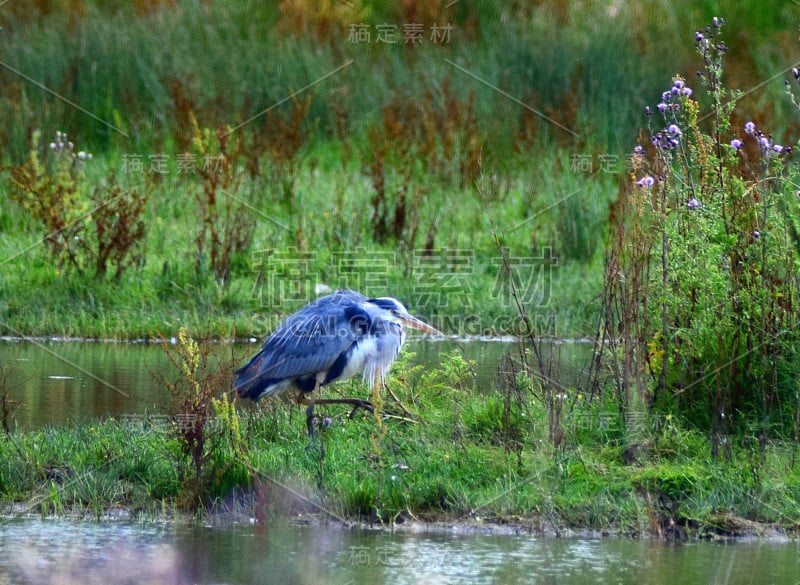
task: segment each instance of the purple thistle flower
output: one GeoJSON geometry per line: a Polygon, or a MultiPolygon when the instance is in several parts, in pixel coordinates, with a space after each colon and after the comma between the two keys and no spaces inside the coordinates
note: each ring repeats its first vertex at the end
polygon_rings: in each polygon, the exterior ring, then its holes
{"type": "Polygon", "coordinates": [[[765,149],[768,149],[770,145],[769,143],[769,139],[765,136],[761,136],[759,140],[760,146],[765,149]]]}
{"type": "Polygon", "coordinates": [[[662,93],[662,101],[669,101],[671,96],[672,95],[670,91],[666,91],[662,93]]]}
{"type": "Polygon", "coordinates": [[[759,230],[754,230],[753,235],[755,239],[759,239],[761,234],[760,234],[759,230]]]}
{"type": "Polygon", "coordinates": [[[679,88],[679,89],[685,86],[683,80],[679,79],[676,79],[674,82],[674,87],[679,88]]]}
{"type": "Polygon", "coordinates": [[[640,145],[636,145],[634,149],[634,154],[638,155],[642,155],[644,151],[643,147],[640,145]]]}
{"type": "Polygon", "coordinates": [[[682,133],[679,127],[675,124],[671,124],[668,128],[668,132],[673,135],[676,136],[680,136],[683,134],[682,133]]]}
{"type": "Polygon", "coordinates": [[[734,148],[738,150],[741,149],[741,148],[743,144],[741,140],[737,138],[733,138],[735,139],[731,140],[730,145],[734,148]]]}
{"type": "Polygon", "coordinates": [[[695,36],[696,42],[701,42],[705,38],[703,34],[702,33],[698,31],[695,36]]]}
{"type": "Polygon", "coordinates": [[[754,134],[755,132],[755,124],[751,121],[749,121],[745,124],[744,129],[745,133],[750,134],[754,134]]]}
{"type": "Polygon", "coordinates": [[[331,425],[332,421],[330,417],[326,416],[323,420],[323,425],[324,427],[328,427],[331,425]]]}
{"type": "Polygon", "coordinates": [[[783,152],[784,148],[783,146],[778,144],[774,144],[772,148],[776,153],[780,153],[783,152]]]}
{"type": "Polygon", "coordinates": [[[645,109],[645,115],[647,116],[651,116],[652,114],[652,112],[649,106],[646,106],[645,109]]]}
{"type": "Polygon", "coordinates": [[[658,112],[664,113],[668,108],[667,104],[663,102],[661,102],[655,107],[660,111],[658,112]]]}
{"type": "Polygon", "coordinates": [[[648,175],[647,175],[643,177],[638,181],[636,182],[637,186],[644,188],[648,188],[652,186],[655,182],[654,178],[648,175]]]}
{"type": "Polygon", "coordinates": [[[688,87],[684,87],[682,90],[682,94],[686,96],[686,97],[690,97],[692,95],[693,91],[692,89],[688,87]]]}
{"type": "Polygon", "coordinates": [[[692,197],[687,204],[688,209],[690,210],[694,210],[700,207],[701,205],[699,201],[696,198],[692,197]]]}

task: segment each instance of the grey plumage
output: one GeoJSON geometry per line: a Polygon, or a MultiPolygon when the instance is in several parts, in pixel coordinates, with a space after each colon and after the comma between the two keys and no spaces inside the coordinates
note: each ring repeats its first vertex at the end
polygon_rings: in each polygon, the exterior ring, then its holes
{"type": "Polygon", "coordinates": [[[238,371],[234,386],[239,395],[256,400],[281,392],[293,385],[308,393],[323,385],[339,380],[347,379],[360,372],[370,386],[385,377],[405,341],[404,325],[439,334],[434,328],[411,316],[400,302],[389,297],[370,299],[355,291],[339,290],[332,294],[318,299],[287,318],[264,343],[260,352],[246,365],[238,371]]]}

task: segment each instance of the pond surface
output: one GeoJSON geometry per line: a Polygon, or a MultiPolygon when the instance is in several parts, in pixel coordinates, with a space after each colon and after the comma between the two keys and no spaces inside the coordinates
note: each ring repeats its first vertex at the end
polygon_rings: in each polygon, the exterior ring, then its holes
{"type": "Polygon", "coordinates": [[[797,585],[800,581],[800,549],[798,543],[755,543],[713,544],[707,542],[679,545],[621,539],[538,538],[527,535],[468,535],[349,530],[329,527],[293,526],[283,523],[257,526],[219,528],[142,524],[25,520],[0,520],[0,583],[80,585],[151,584],[326,584],[330,585],[435,584],[546,584],[579,585],[598,584],[639,585],[797,585]]]}
{"type": "MultiPolygon", "coordinates": [[[[6,364],[8,372],[5,382],[15,406],[13,421],[20,430],[29,430],[51,423],[66,423],[95,418],[137,416],[163,413],[172,398],[161,382],[159,374],[174,380],[176,373],[161,344],[97,342],[31,341],[0,341],[0,365],[6,364]]],[[[412,338],[406,346],[415,354],[415,362],[434,369],[445,354],[460,349],[468,359],[475,361],[478,388],[484,388],[496,384],[499,364],[504,355],[519,356],[519,344],[506,341],[430,341],[412,338]]],[[[592,346],[584,343],[563,343],[549,346],[557,354],[561,365],[559,379],[562,384],[580,384],[581,373],[588,361],[592,346]]],[[[234,355],[241,357],[236,363],[242,365],[261,348],[259,343],[240,343],[233,346],[234,355]]],[[[368,396],[364,387],[363,398],[368,396]]]]}

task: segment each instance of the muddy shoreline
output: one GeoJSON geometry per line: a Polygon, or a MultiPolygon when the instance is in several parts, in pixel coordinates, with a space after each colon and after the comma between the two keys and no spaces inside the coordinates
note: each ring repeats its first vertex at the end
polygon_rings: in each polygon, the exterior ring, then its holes
{"type": "Polygon", "coordinates": [[[241,526],[268,526],[272,522],[286,523],[297,526],[321,527],[370,532],[393,532],[411,534],[436,534],[460,536],[527,536],[558,539],[592,539],[619,538],[637,540],[643,539],[676,543],[703,541],[726,543],[765,542],[783,544],[800,540],[800,526],[789,528],[770,523],[757,522],[732,514],[721,514],[716,525],[681,526],[677,525],[664,528],[637,530],[630,528],[609,527],[601,529],[559,526],[538,518],[451,518],[441,515],[422,518],[405,516],[392,523],[383,523],[354,518],[341,521],[320,513],[300,513],[259,518],[239,510],[209,510],[199,515],[168,510],[163,513],[155,514],[122,508],[114,508],[99,515],[81,510],[76,510],[62,514],[44,516],[33,513],[29,505],[13,504],[0,512],[0,522],[40,520],[68,520],[78,522],[165,524],[196,524],[217,528],[229,528],[241,526]]]}

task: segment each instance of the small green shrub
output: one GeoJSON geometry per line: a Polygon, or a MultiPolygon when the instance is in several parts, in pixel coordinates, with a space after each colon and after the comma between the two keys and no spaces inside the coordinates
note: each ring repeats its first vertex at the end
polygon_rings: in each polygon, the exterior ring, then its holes
{"type": "Polygon", "coordinates": [[[172,379],[164,375],[157,376],[173,397],[172,412],[172,434],[180,446],[181,454],[190,461],[192,473],[189,477],[182,478],[188,488],[184,504],[193,507],[200,505],[206,497],[222,494],[226,488],[245,483],[249,476],[241,459],[243,445],[238,415],[228,399],[224,389],[230,388],[230,373],[233,369],[232,362],[227,362],[216,346],[199,346],[185,328],[181,328],[174,346],[165,339],[163,346],[166,354],[176,371],[172,379]]]}
{"type": "Polygon", "coordinates": [[[142,261],[145,230],[144,215],[149,187],[145,185],[144,190],[120,186],[113,171],[91,191],[83,168],[92,161],[92,154],[77,150],[67,135],[59,131],[43,155],[39,144],[40,132],[34,133],[32,146],[27,163],[9,168],[12,187],[11,198],[19,204],[45,229],[43,241],[51,257],[60,268],[70,267],[82,274],[91,270],[98,279],[104,279],[110,267],[114,267],[114,281],[118,282],[124,272],[142,261]]]}

